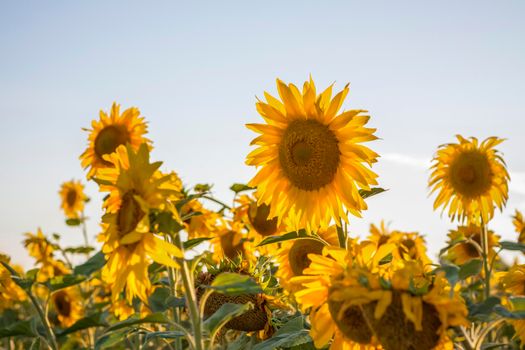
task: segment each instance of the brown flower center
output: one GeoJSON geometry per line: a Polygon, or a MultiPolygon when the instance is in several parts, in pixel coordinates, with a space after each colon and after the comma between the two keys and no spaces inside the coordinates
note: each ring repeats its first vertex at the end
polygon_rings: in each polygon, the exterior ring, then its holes
{"type": "Polygon", "coordinates": [[[329,299],[328,304],[331,316],[338,328],[343,334],[347,338],[355,342],[362,344],[368,344],[371,342],[373,334],[367,323],[359,306],[343,306],[343,302],[335,302],[329,299]]]}
{"type": "Polygon", "coordinates": [[[68,317],[70,315],[71,311],[71,301],[68,295],[65,291],[58,291],[58,292],[54,294],[53,298],[57,313],[62,316],[68,317]]]}
{"type": "Polygon", "coordinates": [[[308,238],[302,238],[295,240],[288,254],[288,258],[291,270],[295,276],[299,276],[303,274],[303,270],[309,266],[311,261],[308,257],[308,254],[321,254],[324,244],[320,241],[316,239],[308,238]]]}
{"type": "Polygon", "coordinates": [[[477,151],[470,151],[459,154],[450,166],[449,172],[451,184],[456,191],[462,195],[471,198],[479,196],[484,194],[491,188],[493,175],[491,170],[490,163],[486,155],[477,151]]]}
{"type": "Polygon", "coordinates": [[[268,217],[270,212],[270,208],[268,205],[264,204],[257,206],[255,202],[250,207],[248,215],[248,218],[253,227],[260,235],[265,236],[269,236],[275,234],[277,230],[277,217],[269,220],[268,217]]]}
{"type": "Polygon", "coordinates": [[[129,133],[125,127],[120,125],[109,125],[104,128],[100,131],[95,139],[94,143],[94,147],[95,153],[98,159],[107,165],[109,163],[103,159],[103,155],[110,154],[114,152],[119,145],[124,145],[130,141],[130,137],[129,133]]]}
{"type": "Polygon", "coordinates": [[[138,224],[145,214],[142,210],[139,204],[134,197],[135,193],[134,191],[128,191],[122,198],[121,205],[117,214],[117,222],[120,238],[131,232],[135,229],[138,224]]]}
{"type": "Polygon", "coordinates": [[[221,235],[220,240],[221,246],[225,257],[233,260],[240,254],[244,255],[245,253],[243,243],[240,238],[239,240],[238,234],[234,231],[229,231],[228,233],[221,235]]]}
{"type": "Polygon", "coordinates": [[[316,120],[295,120],[289,124],[283,135],[279,148],[279,159],[281,167],[285,175],[294,186],[302,190],[311,191],[317,190],[330,183],[331,183],[337,171],[340,161],[340,152],[338,146],[338,140],[332,131],[326,126],[316,120]]]}
{"type": "Polygon", "coordinates": [[[75,204],[77,199],[77,191],[74,189],[69,189],[66,195],[66,204],[70,207],[74,207],[75,204]]]}

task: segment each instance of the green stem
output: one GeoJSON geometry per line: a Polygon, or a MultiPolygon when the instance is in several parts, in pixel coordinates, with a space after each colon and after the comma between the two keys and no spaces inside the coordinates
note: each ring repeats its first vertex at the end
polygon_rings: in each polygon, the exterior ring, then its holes
{"type": "Polygon", "coordinates": [[[31,291],[26,291],[31,301],[35,307],[44,326],[46,332],[48,344],[53,350],[57,350],[59,349],[56,341],[56,338],[49,322],[36,298],[34,296],[31,291]]]}
{"type": "Polygon", "coordinates": [[[203,195],[201,198],[203,198],[209,200],[218,204],[229,210],[231,210],[231,207],[221,201],[214,198],[210,196],[203,195]]]}
{"type": "MultiPolygon", "coordinates": [[[[173,297],[177,297],[177,282],[178,278],[176,277],[177,273],[177,271],[172,267],[168,267],[168,272],[169,282],[171,293],[173,297]]],[[[178,307],[174,306],[172,308],[173,317],[176,324],[180,324],[180,313],[178,307]]],[[[181,350],[182,348],[182,339],[178,338],[177,338],[175,342],[175,349],[177,350],[181,350]]],[[[168,241],[168,237],[165,237],[166,241],[168,241]]]]}
{"type": "MultiPolygon", "coordinates": [[[[82,212],[81,218],[82,226],[82,230],[84,239],[85,247],[89,247],[89,245],[87,231],[86,222],[85,224],[86,217],[84,216],[84,212],[82,212]]],[[[87,254],[89,254],[88,252],[87,254]]]]}
{"type": "Polygon", "coordinates": [[[336,226],[336,228],[338,236],[339,243],[341,248],[346,248],[347,234],[343,229],[342,219],[339,219],[339,225],[336,226]]]}
{"type": "Polygon", "coordinates": [[[482,219],[481,226],[481,244],[483,252],[482,256],[483,258],[483,263],[485,275],[485,299],[488,299],[490,296],[490,280],[491,270],[489,264],[489,248],[488,231],[486,225],[482,219]]]}

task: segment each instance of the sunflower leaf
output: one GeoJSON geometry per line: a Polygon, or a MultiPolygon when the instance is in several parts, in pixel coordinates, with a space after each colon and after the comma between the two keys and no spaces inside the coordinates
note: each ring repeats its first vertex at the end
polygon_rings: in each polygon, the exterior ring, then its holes
{"type": "Polygon", "coordinates": [[[252,190],[255,189],[251,187],[241,183],[235,183],[230,187],[230,191],[231,190],[237,194],[241,192],[252,190]]]}
{"type": "Polygon", "coordinates": [[[77,321],[71,326],[56,334],[59,337],[61,337],[74,332],[85,329],[95,327],[107,327],[108,325],[105,319],[107,317],[107,313],[97,313],[83,318],[77,321]]]}
{"type": "Polygon", "coordinates": [[[200,238],[191,239],[183,243],[183,246],[185,250],[188,250],[193,248],[203,242],[211,239],[211,237],[198,237],[200,238]]]}
{"type": "Polygon", "coordinates": [[[263,292],[261,288],[249,275],[244,275],[236,273],[225,272],[216,276],[211,285],[207,287],[216,291],[217,292],[228,295],[233,296],[245,294],[255,294],[263,292]]]}
{"type": "Polygon", "coordinates": [[[207,331],[211,334],[215,333],[230,320],[245,313],[253,308],[253,303],[240,304],[230,303],[225,303],[213,314],[208,318],[206,320],[203,325],[207,331]]]}
{"type": "Polygon", "coordinates": [[[77,218],[69,218],[71,219],[66,219],[65,222],[68,226],[79,226],[81,224],[81,220],[77,218]]]}
{"type": "Polygon", "coordinates": [[[302,315],[287,322],[270,338],[254,346],[252,350],[272,350],[278,348],[287,348],[300,346],[312,342],[309,332],[304,326],[304,319],[302,315]]]}
{"type": "Polygon", "coordinates": [[[473,259],[468,262],[464,264],[459,266],[458,276],[459,280],[463,280],[471,276],[477,275],[481,270],[483,264],[482,260],[478,259],[473,259]]]}
{"type": "Polygon", "coordinates": [[[12,324],[4,328],[0,329],[0,338],[16,336],[24,336],[35,337],[39,335],[34,331],[33,323],[33,319],[29,319],[27,320],[19,321],[12,324]]]}
{"type": "Polygon", "coordinates": [[[304,229],[300,229],[302,230],[289,232],[283,235],[277,236],[271,236],[266,238],[260,243],[257,245],[260,246],[281,242],[298,238],[306,237],[311,238],[315,238],[314,236],[308,235],[304,229]]]}
{"type": "Polygon", "coordinates": [[[112,325],[105,330],[105,333],[111,332],[120,329],[145,323],[154,323],[167,324],[172,322],[163,314],[161,313],[154,313],[142,318],[137,318],[132,316],[126,320],[116,323],[112,325]]]}
{"type": "Polygon", "coordinates": [[[174,339],[179,338],[185,336],[184,332],[178,331],[158,331],[156,332],[152,332],[146,333],[145,340],[147,342],[151,340],[156,338],[169,339],[174,339]]]}
{"type": "Polygon", "coordinates": [[[56,276],[52,278],[45,282],[45,284],[51,292],[52,292],[71,286],[78,284],[86,280],[86,277],[82,275],[73,275],[69,274],[65,275],[56,276]]]}
{"type": "Polygon", "coordinates": [[[388,191],[384,189],[379,187],[375,187],[377,188],[371,188],[369,191],[367,190],[360,189],[359,192],[360,196],[364,199],[366,199],[376,195],[388,191]]]}
{"type": "Polygon", "coordinates": [[[500,304],[501,300],[497,297],[491,296],[482,302],[477,304],[472,304],[468,305],[469,313],[469,318],[473,318],[481,320],[486,320],[491,314],[496,306],[500,304]]]}
{"type": "Polygon", "coordinates": [[[519,310],[521,311],[511,311],[500,305],[496,305],[493,309],[494,312],[503,317],[510,319],[518,320],[522,320],[525,319],[525,311],[519,310]]]}
{"type": "Polygon", "coordinates": [[[106,263],[105,257],[101,250],[99,251],[84,263],[75,267],[74,270],[74,274],[88,276],[97,271],[101,269],[106,263]]]}
{"type": "Polygon", "coordinates": [[[525,244],[518,242],[505,241],[501,241],[500,243],[500,247],[505,250],[518,251],[520,251],[525,252],[525,244]]]}

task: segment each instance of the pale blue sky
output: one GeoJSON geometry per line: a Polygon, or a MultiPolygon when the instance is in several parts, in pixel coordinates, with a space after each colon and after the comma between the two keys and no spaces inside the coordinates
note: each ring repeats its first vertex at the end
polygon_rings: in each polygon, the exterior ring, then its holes
{"type": "MultiPolygon", "coordinates": [[[[447,231],[452,225],[432,211],[431,200],[427,198],[425,163],[439,144],[451,141],[456,133],[483,138],[494,134],[508,139],[501,147],[514,178],[507,212],[494,218],[493,227],[506,238],[514,238],[509,216],[515,207],[525,208],[525,165],[523,132],[525,128],[525,2],[521,1],[294,1],[267,1],[259,3],[244,1],[177,2],[99,1],[4,1],[0,3],[0,112],[3,132],[0,141],[0,216],[0,249],[12,255],[14,261],[30,265],[21,243],[23,233],[41,227],[45,233],[61,232],[68,243],[82,243],[81,233],[64,225],[57,193],[61,182],[73,178],[85,178],[77,159],[86,146],[87,134],[79,128],[88,127],[100,108],[107,110],[113,101],[139,107],[150,123],[150,138],[154,140],[153,159],[164,160],[164,168],[178,171],[185,183],[214,182],[216,195],[230,201],[229,183],[247,181],[255,172],[243,164],[253,135],[243,124],[260,120],[254,108],[255,98],[265,91],[275,92],[275,77],[301,84],[311,73],[320,88],[336,80],[339,89],[348,81],[352,87],[344,108],[367,108],[382,140],[369,145],[383,156],[376,168],[382,185],[391,191],[369,201],[370,207],[364,218],[351,220],[354,234],[365,234],[369,223],[383,218],[392,222],[392,227],[423,232],[434,252],[442,245],[447,231]]],[[[100,201],[94,184],[88,184],[88,193],[94,200],[88,205],[90,235],[97,234],[100,201]]]]}

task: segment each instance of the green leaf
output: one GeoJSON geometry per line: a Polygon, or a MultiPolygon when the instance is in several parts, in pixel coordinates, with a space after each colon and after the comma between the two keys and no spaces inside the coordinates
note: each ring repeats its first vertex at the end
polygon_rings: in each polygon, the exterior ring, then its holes
{"type": "Polygon", "coordinates": [[[459,278],[459,267],[455,265],[442,265],[442,266],[436,269],[435,272],[440,271],[441,271],[445,272],[445,276],[446,278],[449,282],[452,288],[454,288],[454,285],[458,282],[459,278]]]}
{"type": "Polygon", "coordinates": [[[260,243],[257,245],[260,246],[281,242],[285,241],[304,237],[311,238],[315,238],[314,236],[308,235],[304,229],[300,229],[302,230],[289,232],[283,235],[277,236],[271,236],[266,238],[260,243]]]}
{"type": "Polygon", "coordinates": [[[468,305],[469,309],[469,317],[478,319],[483,320],[487,319],[491,314],[494,310],[495,306],[497,306],[501,301],[498,297],[491,296],[481,303],[477,304],[468,305]]]}
{"type": "Polygon", "coordinates": [[[119,349],[126,349],[123,345],[126,335],[126,331],[111,332],[98,337],[95,343],[95,350],[107,349],[111,348],[112,350],[119,349]]]}
{"type": "Polygon", "coordinates": [[[482,345],[481,346],[480,350],[491,350],[496,349],[500,350],[509,349],[516,349],[516,347],[510,344],[506,343],[486,343],[482,345]]]}
{"type": "Polygon", "coordinates": [[[88,254],[95,250],[95,248],[90,246],[80,246],[78,247],[69,247],[64,249],[64,252],[74,254],[88,254]]]}
{"type": "Polygon", "coordinates": [[[183,226],[174,219],[172,214],[168,212],[160,212],[154,217],[154,221],[158,226],[158,231],[164,233],[171,234],[176,233],[182,230],[183,226]]]}
{"type": "Polygon", "coordinates": [[[39,270],[40,269],[33,269],[26,272],[26,276],[24,277],[20,276],[9,264],[3,261],[0,261],[1,264],[8,270],[11,275],[11,279],[19,286],[26,291],[31,288],[31,287],[34,283],[36,279],[36,276],[39,270]]]}
{"type": "Polygon", "coordinates": [[[493,309],[494,312],[501,316],[509,319],[520,320],[521,320],[525,319],[525,311],[511,311],[500,305],[496,305],[493,309]]]}
{"type": "Polygon", "coordinates": [[[17,336],[25,336],[34,337],[38,335],[34,331],[33,323],[33,319],[19,321],[4,328],[0,329],[0,338],[6,337],[17,336]]]}
{"type": "Polygon", "coordinates": [[[164,288],[160,287],[162,288],[156,288],[152,294],[148,297],[149,305],[149,306],[153,312],[162,312],[168,309],[169,307],[167,304],[167,300],[170,296],[170,292],[169,288],[164,288]]]}
{"type": "Polygon", "coordinates": [[[179,331],[158,331],[156,332],[152,332],[146,333],[145,340],[147,342],[153,339],[157,338],[170,339],[174,339],[186,336],[183,332],[179,331]]]}
{"type": "Polygon", "coordinates": [[[105,330],[106,333],[120,329],[140,324],[147,323],[155,323],[166,324],[170,323],[169,319],[165,315],[161,313],[153,313],[141,319],[135,317],[131,317],[126,320],[116,323],[112,325],[105,330]]]}
{"type": "Polygon", "coordinates": [[[392,253],[390,253],[384,257],[380,260],[378,264],[381,265],[383,265],[391,262],[393,258],[393,257],[392,253]]]}
{"type": "Polygon", "coordinates": [[[103,253],[99,251],[84,263],[75,267],[74,270],[74,274],[88,276],[97,271],[101,269],[106,263],[105,257],[103,253]]]}
{"type": "Polygon", "coordinates": [[[366,199],[381,193],[388,191],[382,188],[377,187],[375,188],[371,188],[369,191],[361,189],[359,191],[360,196],[364,199],[366,199]]]}
{"type": "Polygon", "coordinates": [[[252,350],[272,350],[278,348],[286,348],[295,347],[312,342],[309,332],[304,326],[304,319],[302,315],[289,321],[285,324],[270,338],[254,346],[252,350]]]}
{"type": "Polygon", "coordinates": [[[68,287],[74,285],[78,284],[86,280],[86,277],[81,275],[59,275],[61,276],[56,276],[48,280],[45,284],[50,290],[52,292],[68,287]]]}
{"type": "Polygon", "coordinates": [[[211,237],[198,237],[200,238],[191,239],[183,243],[183,246],[185,250],[188,250],[193,248],[203,242],[211,239],[211,237]]]}
{"type": "Polygon", "coordinates": [[[464,236],[462,236],[453,240],[445,247],[440,250],[439,255],[440,256],[441,256],[446,253],[449,249],[462,242],[465,242],[466,240],[464,236]]]}
{"type": "Polygon", "coordinates": [[[216,275],[216,277],[210,286],[206,286],[220,293],[233,296],[237,295],[262,293],[261,287],[248,275],[244,275],[236,273],[226,272],[216,275]]]}
{"type": "Polygon", "coordinates": [[[229,321],[235,317],[239,316],[253,308],[253,303],[239,304],[229,303],[225,303],[212,315],[208,318],[206,320],[203,325],[208,331],[211,334],[217,331],[229,321]]]}
{"type": "Polygon", "coordinates": [[[255,189],[251,187],[241,183],[234,183],[231,187],[230,185],[230,190],[231,190],[237,194],[241,192],[246,191],[252,190],[255,189]]]}
{"type": "Polygon", "coordinates": [[[69,218],[71,219],[66,219],[65,222],[68,226],[79,226],[81,224],[81,220],[76,218],[69,218]]]}
{"type": "Polygon", "coordinates": [[[181,217],[181,220],[184,222],[188,222],[187,220],[191,219],[193,217],[197,216],[201,216],[202,214],[202,212],[198,211],[193,211],[181,217]]]}
{"type": "Polygon", "coordinates": [[[471,276],[474,276],[480,273],[483,264],[482,260],[478,259],[473,259],[468,262],[464,264],[459,266],[458,276],[459,280],[463,280],[471,276]]]}
{"type": "Polygon", "coordinates": [[[514,310],[518,310],[522,311],[525,310],[525,297],[521,297],[513,296],[509,298],[509,302],[510,301],[512,305],[514,310]]]}
{"type": "Polygon", "coordinates": [[[505,250],[518,251],[525,252],[525,244],[517,242],[505,241],[501,241],[500,243],[500,247],[505,250]]]}
{"type": "Polygon", "coordinates": [[[213,186],[214,185],[208,184],[196,184],[194,187],[195,192],[203,193],[205,192],[209,192],[213,186]]]}
{"type": "Polygon", "coordinates": [[[71,326],[67,328],[62,331],[57,333],[58,338],[74,332],[94,327],[107,327],[108,325],[105,319],[107,317],[107,313],[96,313],[81,319],[77,321],[71,326]]]}

